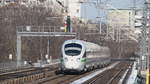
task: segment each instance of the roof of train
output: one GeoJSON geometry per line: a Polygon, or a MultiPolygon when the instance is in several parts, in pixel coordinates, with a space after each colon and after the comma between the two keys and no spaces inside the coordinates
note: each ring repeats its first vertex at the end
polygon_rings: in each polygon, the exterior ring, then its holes
{"type": "Polygon", "coordinates": [[[97,44],[90,42],[84,41],[82,40],[73,39],[65,41],[64,45],[65,44],[72,43],[79,43],[85,46],[86,50],[88,51],[92,51],[105,50],[109,50],[109,48],[105,46],[101,46],[97,44]]]}

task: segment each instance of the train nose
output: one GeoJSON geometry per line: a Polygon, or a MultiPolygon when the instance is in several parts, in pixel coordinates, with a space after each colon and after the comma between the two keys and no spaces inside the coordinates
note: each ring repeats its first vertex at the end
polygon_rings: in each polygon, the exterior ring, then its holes
{"type": "Polygon", "coordinates": [[[68,59],[67,63],[66,61],[65,63],[65,67],[66,69],[70,69],[81,70],[82,68],[82,63],[78,61],[76,60],[78,59],[70,59],[72,58],[68,59]]]}

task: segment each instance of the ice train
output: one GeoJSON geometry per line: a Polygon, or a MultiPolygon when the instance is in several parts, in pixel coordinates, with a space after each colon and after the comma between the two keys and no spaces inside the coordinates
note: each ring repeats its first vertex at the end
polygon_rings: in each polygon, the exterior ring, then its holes
{"type": "Polygon", "coordinates": [[[95,68],[101,67],[105,65],[108,65],[110,62],[110,51],[108,47],[100,46],[96,44],[89,42],[84,41],[80,40],[72,39],[70,40],[68,40],[63,43],[61,51],[62,55],[60,70],[63,72],[83,72],[94,69],[95,68]]]}

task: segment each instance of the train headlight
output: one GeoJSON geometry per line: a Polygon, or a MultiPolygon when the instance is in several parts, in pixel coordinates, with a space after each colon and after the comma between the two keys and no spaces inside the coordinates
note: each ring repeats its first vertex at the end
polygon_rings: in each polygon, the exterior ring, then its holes
{"type": "Polygon", "coordinates": [[[68,59],[66,58],[64,58],[64,61],[68,61],[68,59]]]}
{"type": "Polygon", "coordinates": [[[77,58],[77,61],[80,61],[80,58],[77,58]]]}

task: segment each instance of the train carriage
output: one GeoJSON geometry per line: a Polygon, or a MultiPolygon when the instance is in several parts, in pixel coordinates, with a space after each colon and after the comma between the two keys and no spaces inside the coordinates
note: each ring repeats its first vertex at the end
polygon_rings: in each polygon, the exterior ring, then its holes
{"type": "Polygon", "coordinates": [[[62,55],[61,64],[60,68],[62,72],[81,72],[86,71],[93,68],[97,68],[97,67],[105,65],[109,63],[110,62],[109,58],[110,56],[110,52],[108,47],[103,47],[93,43],[80,40],[72,39],[73,40],[68,40],[63,43],[61,53],[62,51],[62,55]]]}

